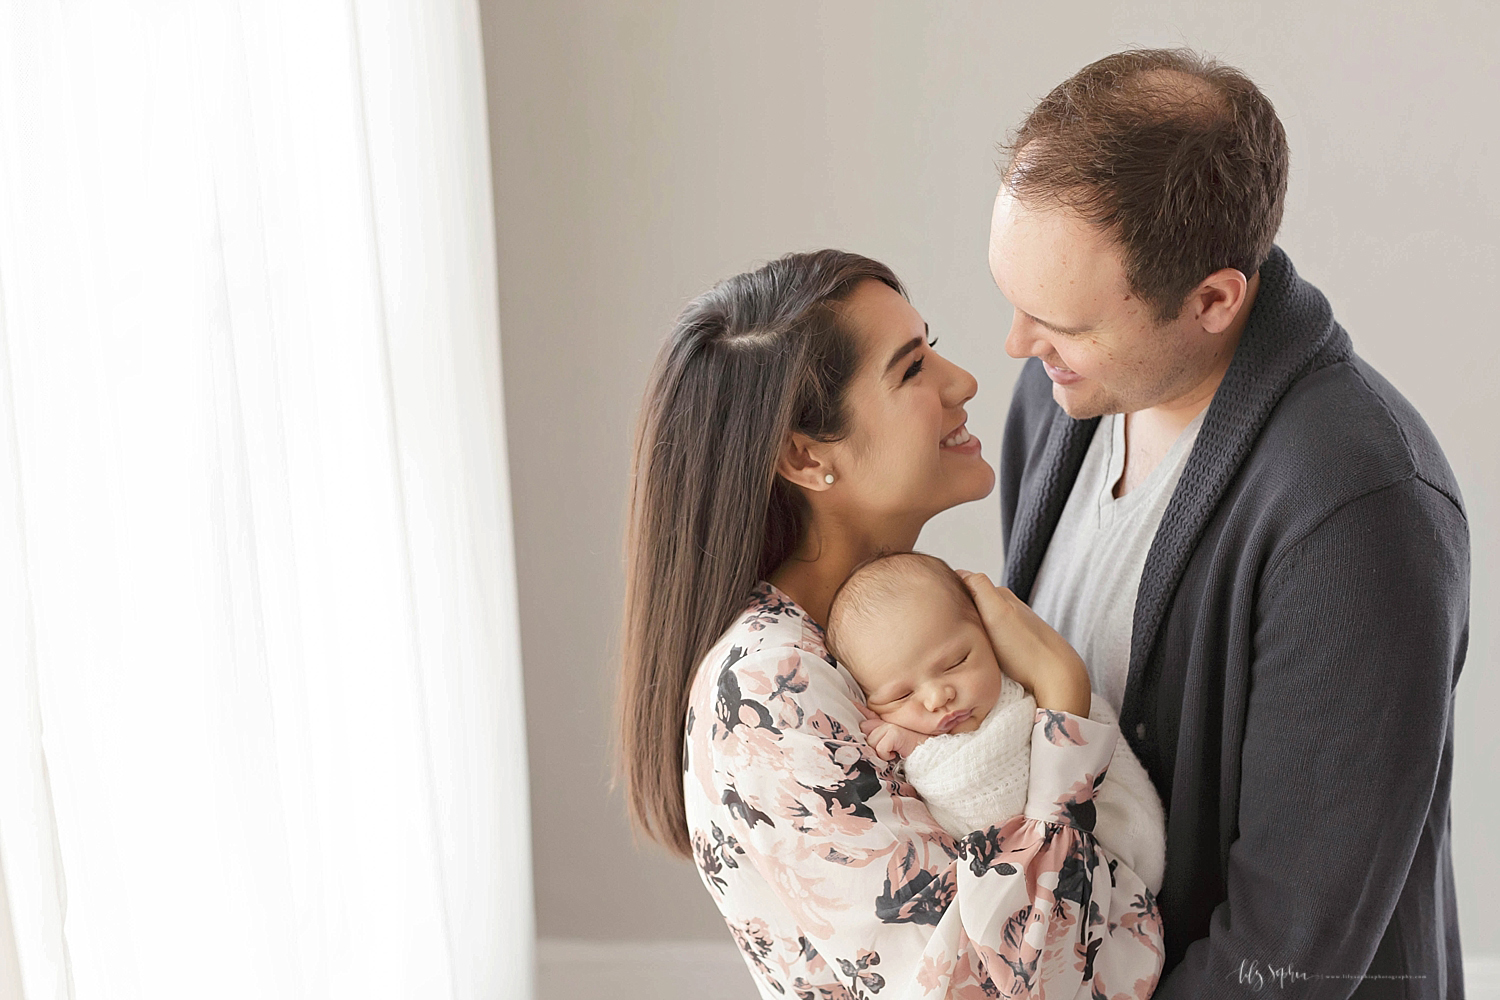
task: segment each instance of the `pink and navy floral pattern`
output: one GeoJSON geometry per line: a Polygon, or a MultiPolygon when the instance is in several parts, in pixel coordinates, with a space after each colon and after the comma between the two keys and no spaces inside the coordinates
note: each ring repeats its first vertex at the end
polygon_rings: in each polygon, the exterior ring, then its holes
{"type": "Polygon", "coordinates": [[[762,582],[743,615],[701,663],[690,693],[684,760],[686,809],[699,873],[740,948],[763,997],[790,1000],[887,1000],[891,998],[1057,998],[1095,1000],[1150,997],[1163,965],[1162,930],[1154,899],[1134,872],[1107,855],[1093,838],[1093,796],[1114,749],[1114,728],[1066,713],[1039,710],[1033,735],[1029,797],[1025,813],[956,841],[937,824],[893,763],[879,760],[860,733],[862,694],[852,677],[826,652],[822,631],[786,594],[762,582]]]}

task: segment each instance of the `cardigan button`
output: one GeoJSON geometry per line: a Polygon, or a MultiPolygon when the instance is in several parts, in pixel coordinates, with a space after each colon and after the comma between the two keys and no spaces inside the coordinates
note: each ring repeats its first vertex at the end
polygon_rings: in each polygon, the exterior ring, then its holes
{"type": "Polygon", "coordinates": [[[1143,723],[1138,723],[1135,729],[1136,736],[1140,739],[1144,739],[1146,735],[1146,725],[1143,723]]]}

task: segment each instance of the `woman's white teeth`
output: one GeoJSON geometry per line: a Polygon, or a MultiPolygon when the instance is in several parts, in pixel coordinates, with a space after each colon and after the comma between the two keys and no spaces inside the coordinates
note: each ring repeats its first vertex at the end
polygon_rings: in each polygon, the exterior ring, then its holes
{"type": "Polygon", "coordinates": [[[971,436],[967,430],[965,425],[963,425],[940,443],[941,447],[953,447],[962,445],[966,443],[970,440],[971,436]]]}

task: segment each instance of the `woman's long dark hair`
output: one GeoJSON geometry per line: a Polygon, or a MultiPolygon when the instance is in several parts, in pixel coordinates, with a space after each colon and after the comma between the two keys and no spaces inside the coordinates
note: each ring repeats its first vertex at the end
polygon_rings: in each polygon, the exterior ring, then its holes
{"type": "Polygon", "coordinates": [[[860,360],[857,345],[842,321],[839,306],[864,280],[877,280],[904,295],[904,288],[888,267],[867,258],[833,249],[786,256],[720,283],[686,307],[657,359],[644,399],[635,441],[627,534],[622,668],[616,714],[629,815],[637,828],[679,856],[692,856],[683,796],[683,755],[688,691],[700,660],[743,611],[756,582],[767,577],[794,551],[804,531],[806,503],[798,490],[776,475],[777,456],[792,430],[829,442],[845,435],[844,394],[860,360]]]}

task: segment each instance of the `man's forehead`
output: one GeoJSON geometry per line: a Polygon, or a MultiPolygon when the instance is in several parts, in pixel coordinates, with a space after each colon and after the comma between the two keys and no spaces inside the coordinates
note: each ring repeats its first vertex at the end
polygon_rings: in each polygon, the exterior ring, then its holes
{"type": "Polygon", "coordinates": [[[1081,315],[1049,315],[1060,309],[1081,313],[1099,311],[1112,297],[1125,291],[1124,273],[1118,252],[1076,213],[1062,206],[1028,206],[1002,188],[995,204],[990,243],[990,265],[997,284],[1015,306],[1032,315],[1055,322],[1072,322],[1085,318],[1081,315]]]}

